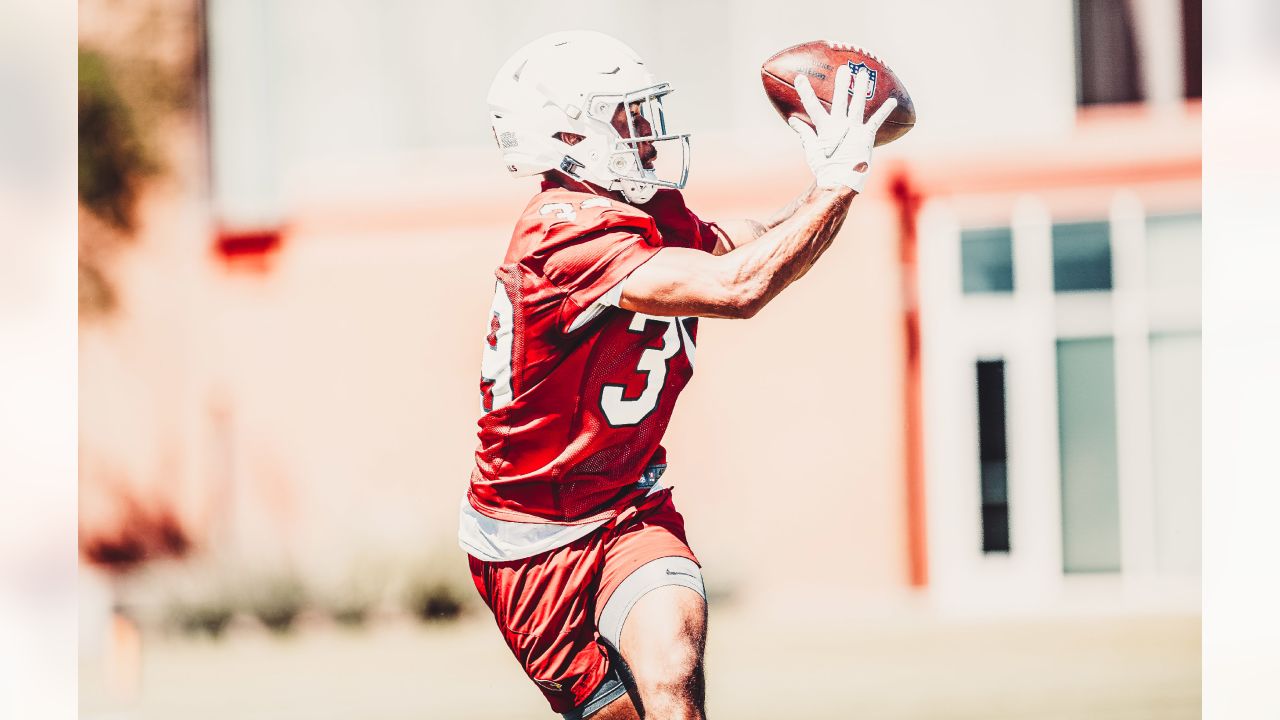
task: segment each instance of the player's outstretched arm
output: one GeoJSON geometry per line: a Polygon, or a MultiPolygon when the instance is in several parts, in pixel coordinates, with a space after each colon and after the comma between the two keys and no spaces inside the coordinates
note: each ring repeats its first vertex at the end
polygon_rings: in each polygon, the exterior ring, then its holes
{"type": "Polygon", "coordinates": [[[691,316],[733,318],[752,317],[783,289],[806,271],[826,249],[842,225],[855,193],[850,188],[827,188],[816,191],[793,216],[765,234],[757,241],[720,256],[691,249],[672,247],[664,248],[630,274],[622,287],[620,307],[655,316],[691,316]]]}
{"type": "Polygon", "coordinates": [[[681,248],[665,248],[631,274],[623,285],[620,303],[622,308],[651,315],[743,318],[753,316],[787,286],[803,275],[829,246],[846,217],[853,197],[862,190],[868,173],[876,132],[897,103],[889,99],[863,123],[868,76],[860,70],[849,101],[849,69],[843,65],[837,72],[830,114],[822,108],[806,78],[798,76],[795,85],[808,114],[815,120],[814,128],[793,117],[788,124],[799,134],[816,183],[813,191],[802,197],[794,212],[751,242],[719,256],[681,248]]]}

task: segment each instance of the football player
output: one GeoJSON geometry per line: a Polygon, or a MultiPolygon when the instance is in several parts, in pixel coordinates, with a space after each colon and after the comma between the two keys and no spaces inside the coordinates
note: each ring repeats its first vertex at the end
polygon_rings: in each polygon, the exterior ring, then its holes
{"type": "Polygon", "coordinates": [[[869,171],[876,130],[896,104],[890,99],[863,122],[868,78],[861,71],[850,94],[850,69],[840,67],[830,113],[824,109],[803,75],[794,82],[815,128],[791,118],[816,182],[767,222],[707,223],[689,210],[680,192],[688,173],[689,136],[668,130],[662,100],[671,92],[627,45],[600,33],[576,31],[545,36],[518,51],[499,71],[488,96],[494,134],[508,169],[514,176],[542,175],[542,187],[520,216],[495,280],[482,354],[480,442],[468,491],[461,505],[459,539],[469,558],[473,579],[512,652],[552,706],[566,718],[703,718],[704,710],[703,656],[706,625],[706,596],[701,571],[662,476],[668,462],[661,440],[679,394],[693,373],[698,318],[750,318],[813,265],[835,237],[869,171]],[[666,177],[656,169],[658,154],[669,152],[681,162],[666,177]]]}

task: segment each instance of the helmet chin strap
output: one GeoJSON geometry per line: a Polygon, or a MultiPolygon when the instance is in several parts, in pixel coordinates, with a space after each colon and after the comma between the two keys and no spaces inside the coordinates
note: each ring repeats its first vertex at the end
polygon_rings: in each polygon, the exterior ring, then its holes
{"type": "Polygon", "coordinates": [[[630,204],[644,204],[651,200],[659,189],[656,185],[626,177],[629,173],[625,171],[638,171],[641,177],[648,179],[657,179],[657,174],[654,170],[637,167],[637,160],[634,154],[629,153],[615,156],[612,166],[615,173],[620,176],[615,182],[619,190],[630,204]]]}
{"type": "MultiPolygon", "coordinates": [[[[644,204],[651,200],[655,195],[658,189],[657,186],[633,180],[620,180],[621,192],[628,201],[634,204],[644,204]]],[[[647,175],[653,171],[646,171],[647,175]]]]}

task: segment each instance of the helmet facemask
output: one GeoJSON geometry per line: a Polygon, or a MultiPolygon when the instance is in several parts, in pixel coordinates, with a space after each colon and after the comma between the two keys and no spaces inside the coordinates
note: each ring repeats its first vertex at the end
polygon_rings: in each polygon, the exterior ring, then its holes
{"type": "Polygon", "coordinates": [[[612,142],[604,168],[608,179],[607,189],[621,192],[629,202],[640,204],[650,201],[659,188],[682,189],[687,181],[690,157],[689,134],[669,133],[666,126],[663,98],[673,91],[667,82],[623,94],[592,94],[587,97],[587,113],[591,119],[605,124],[612,142]],[[629,137],[623,137],[611,123],[620,104],[628,123],[629,137]],[[646,144],[651,145],[662,165],[646,169],[643,149],[646,144]],[[648,124],[649,132],[641,135],[640,118],[648,124]],[[673,157],[679,157],[679,166],[673,164],[673,157]],[[679,152],[676,156],[674,144],[679,144],[679,152]]]}

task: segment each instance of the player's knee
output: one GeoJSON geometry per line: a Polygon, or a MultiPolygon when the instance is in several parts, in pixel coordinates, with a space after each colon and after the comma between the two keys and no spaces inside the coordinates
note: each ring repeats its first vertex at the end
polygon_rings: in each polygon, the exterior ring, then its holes
{"type": "Polygon", "coordinates": [[[688,704],[701,705],[705,692],[705,687],[702,658],[691,656],[673,658],[673,663],[667,666],[665,672],[659,672],[649,688],[650,694],[666,696],[684,701],[688,704]]]}
{"type": "Polygon", "coordinates": [[[644,706],[646,719],[661,720],[668,718],[694,717],[705,705],[705,683],[701,658],[689,653],[670,654],[665,658],[654,656],[644,670],[635,674],[636,688],[644,706]]]}
{"type": "Polygon", "coordinates": [[[665,691],[695,686],[700,679],[702,672],[702,653],[690,643],[682,643],[672,642],[667,647],[642,654],[629,663],[637,684],[642,688],[659,689],[665,691]]]}

